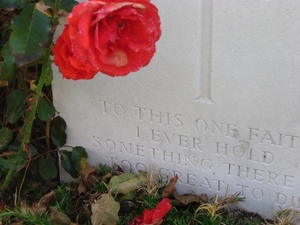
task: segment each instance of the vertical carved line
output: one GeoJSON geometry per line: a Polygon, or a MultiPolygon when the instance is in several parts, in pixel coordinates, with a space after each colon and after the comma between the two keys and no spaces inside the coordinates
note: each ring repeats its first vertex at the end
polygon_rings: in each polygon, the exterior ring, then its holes
{"type": "Polygon", "coordinates": [[[201,24],[200,22],[201,29],[201,42],[200,65],[200,70],[199,91],[199,95],[196,99],[197,101],[208,104],[213,102],[211,95],[211,72],[212,50],[212,18],[213,4],[213,0],[201,0],[201,18],[200,16],[201,24]]]}

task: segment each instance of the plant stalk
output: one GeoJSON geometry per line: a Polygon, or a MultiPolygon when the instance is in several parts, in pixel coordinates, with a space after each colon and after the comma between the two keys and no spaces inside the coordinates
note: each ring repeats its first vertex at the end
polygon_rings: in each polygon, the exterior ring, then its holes
{"type": "MultiPolygon", "coordinates": [[[[43,86],[44,86],[46,74],[46,70],[49,65],[49,58],[51,51],[51,46],[48,47],[44,53],[43,58],[43,64],[40,78],[37,86],[35,90],[35,93],[30,101],[30,105],[27,112],[25,114],[25,120],[22,128],[21,131],[22,138],[20,147],[17,154],[19,154],[25,151],[28,151],[26,147],[29,143],[34,120],[36,114],[38,101],[41,95],[43,86]]],[[[11,168],[13,169],[10,169],[0,189],[2,191],[8,188],[10,183],[15,175],[17,170],[16,168],[11,168]]]]}
{"type": "MultiPolygon", "coordinates": [[[[50,58],[52,43],[51,43],[47,49],[45,51],[43,55],[43,62],[41,74],[37,85],[35,90],[35,94],[33,96],[30,101],[30,105],[25,114],[25,120],[22,129],[20,130],[20,134],[22,138],[21,140],[21,144],[17,154],[20,154],[25,151],[29,151],[27,147],[30,141],[33,124],[36,115],[37,107],[38,102],[42,94],[42,90],[44,86],[45,82],[46,75],[48,71],[48,67],[51,66],[50,62],[50,58]]],[[[7,174],[4,181],[0,187],[0,191],[2,191],[6,190],[9,186],[11,182],[17,171],[17,168],[11,168],[7,174]]],[[[58,20],[59,16],[57,16],[55,12],[54,15],[52,19],[54,24],[54,28],[55,30],[57,23],[58,25],[58,20]]],[[[56,12],[58,12],[60,8],[60,1],[62,0],[55,0],[55,8],[56,12]]]]}

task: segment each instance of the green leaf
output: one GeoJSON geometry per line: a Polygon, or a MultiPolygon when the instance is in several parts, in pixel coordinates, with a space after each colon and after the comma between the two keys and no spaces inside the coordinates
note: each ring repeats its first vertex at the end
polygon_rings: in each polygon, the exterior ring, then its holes
{"type": "Polygon", "coordinates": [[[111,195],[112,194],[107,193],[102,195],[101,199],[91,204],[91,209],[92,213],[91,217],[91,221],[93,225],[102,225],[106,224],[113,225],[117,224],[118,220],[118,213],[120,208],[120,204],[116,201],[114,199],[111,195]]]}
{"type": "Polygon", "coordinates": [[[108,185],[108,186],[113,194],[127,194],[131,192],[135,191],[144,186],[147,184],[147,174],[144,172],[140,172],[139,175],[136,175],[132,173],[124,173],[118,176],[116,176],[112,177],[108,185]]]}
{"type": "Polygon", "coordinates": [[[8,11],[12,11],[19,7],[20,6],[22,7],[21,3],[26,3],[31,1],[33,0],[0,0],[0,8],[4,9],[8,11]]]}
{"type": "Polygon", "coordinates": [[[1,51],[1,56],[2,56],[4,60],[1,62],[0,63],[0,80],[8,80],[13,77],[14,77],[15,73],[15,65],[14,58],[10,55],[10,51],[8,43],[6,43],[3,47],[1,51]]]}
{"type": "Polygon", "coordinates": [[[8,147],[8,151],[11,151],[18,152],[19,148],[20,150],[21,142],[15,142],[11,143],[8,147]]]}
{"type": "Polygon", "coordinates": [[[8,156],[7,159],[0,157],[0,167],[2,167],[8,169],[17,169],[21,167],[25,162],[25,156],[22,152],[22,154],[16,154],[8,156]]]}
{"type": "Polygon", "coordinates": [[[87,162],[86,161],[88,157],[88,155],[86,151],[83,147],[79,146],[75,146],[72,151],[72,155],[71,158],[77,171],[79,172],[87,166],[87,162]]]}
{"type": "Polygon", "coordinates": [[[49,102],[46,98],[42,97],[40,97],[37,106],[37,112],[38,116],[42,121],[46,121],[54,117],[55,113],[55,109],[52,103],[49,102]]]}
{"type": "Polygon", "coordinates": [[[71,159],[72,152],[70,152],[66,150],[60,150],[59,152],[61,157],[60,160],[61,160],[61,164],[65,171],[70,174],[73,178],[78,178],[78,174],[79,174],[74,165],[74,164],[71,159]]]}
{"type": "Polygon", "coordinates": [[[49,180],[54,179],[57,175],[57,170],[56,166],[54,162],[51,158],[47,157],[40,157],[39,160],[39,173],[44,180],[49,180]]]}
{"type": "Polygon", "coordinates": [[[45,5],[53,7],[55,7],[55,0],[44,0],[45,5]]]}
{"type": "MultiPolygon", "coordinates": [[[[11,144],[8,147],[8,151],[11,151],[18,152],[19,148],[20,150],[21,143],[19,142],[15,142],[11,144]]],[[[32,157],[36,156],[38,154],[38,150],[37,149],[34,145],[30,144],[29,147],[30,152],[31,156],[32,157]]],[[[27,157],[29,157],[27,152],[25,152],[25,157],[29,158],[27,157]]]]}
{"type": "Polygon", "coordinates": [[[7,111],[7,121],[12,124],[18,121],[23,115],[25,111],[26,107],[25,101],[26,99],[26,93],[23,91],[19,89],[15,90],[7,97],[8,110],[7,111]]]}
{"type": "Polygon", "coordinates": [[[73,0],[62,0],[61,3],[60,8],[63,9],[68,12],[71,12],[73,8],[76,4],[77,4],[79,3],[73,0]]]}
{"type": "Polygon", "coordinates": [[[50,44],[52,40],[52,17],[50,13],[47,8],[42,1],[34,4],[23,4],[23,11],[16,17],[12,21],[12,32],[9,40],[9,44],[11,49],[12,54],[15,58],[16,62],[19,66],[23,66],[37,60],[41,57],[43,53],[43,49],[47,48],[50,44]]]}
{"type": "Polygon", "coordinates": [[[7,128],[3,128],[1,129],[0,130],[0,151],[4,150],[9,144],[12,141],[13,135],[12,131],[7,128]]]}
{"type": "Polygon", "coordinates": [[[51,121],[51,138],[53,143],[56,147],[60,147],[64,145],[66,142],[67,136],[65,132],[67,127],[66,123],[63,118],[62,118],[59,116],[55,118],[51,121]]]}
{"type": "MultiPolygon", "coordinates": [[[[60,4],[60,8],[68,12],[71,12],[72,8],[77,4],[78,4],[78,2],[74,0],[61,0],[60,4]]],[[[53,7],[55,7],[55,0],[44,0],[45,5],[53,7]]]]}
{"type": "Polygon", "coordinates": [[[0,3],[0,8],[5,9],[11,11],[12,11],[20,5],[20,0],[1,0],[0,3]]]}

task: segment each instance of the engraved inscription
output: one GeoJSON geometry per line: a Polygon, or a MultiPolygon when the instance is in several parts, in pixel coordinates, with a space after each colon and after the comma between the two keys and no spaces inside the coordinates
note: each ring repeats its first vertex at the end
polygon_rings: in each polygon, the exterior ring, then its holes
{"type": "Polygon", "coordinates": [[[151,109],[147,109],[143,107],[134,107],[134,112],[135,118],[139,121],[148,122],[154,124],[158,124],[162,125],[171,126],[178,128],[183,127],[182,116],[181,114],[173,114],[169,112],[156,111],[151,109]]]}
{"type": "MultiPolygon", "coordinates": [[[[251,198],[256,201],[263,201],[270,198],[277,207],[290,207],[300,209],[300,196],[290,192],[296,188],[296,181],[300,179],[297,172],[286,171],[281,157],[283,152],[290,151],[296,154],[300,148],[300,142],[299,135],[273,131],[266,128],[258,128],[250,126],[241,127],[225,121],[209,120],[203,117],[187,122],[182,114],[151,109],[141,106],[135,106],[130,109],[119,103],[100,100],[101,112],[102,116],[118,117],[129,116],[135,121],[131,128],[132,137],[125,139],[116,139],[109,136],[102,136],[95,134],[92,138],[94,148],[98,151],[102,151],[106,157],[106,162],[112,167],[115,163],[126,171],[150,170],[153,162],[156,166],[157,172],[163,175],[165,181],[176,175],[178,176],[178,185],[185,185],[191,188],[196,192],[221,192],[225,194],[228,190],[239,192],[247,198],[251,198]],[[185,132],[191,130],[190,134],[185,132]]],[[[297,159],[290,159],[290,163],[298,164],[297,159]]]]}

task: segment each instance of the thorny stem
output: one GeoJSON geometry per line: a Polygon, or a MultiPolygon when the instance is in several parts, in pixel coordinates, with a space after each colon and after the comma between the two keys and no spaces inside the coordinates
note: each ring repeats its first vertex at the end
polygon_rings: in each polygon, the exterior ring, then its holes
{"type": "MultiPolygon", "coordinates": [[[[25,120],[22,128],[20,134],[22,136],[21,143],[20,147],[17,154],[20,154],[27,151],[27,146],[29,143],[31,135],[32,127],[35,117],[37,109],[37,104],[41,94],[45,81],[46,67],[49,66],[49,58],[51,46],[45,52],[43,58],[43,65],[41,75],[37,86],[35,90],[36,93],[35,93],[30,101],[30,105],[27,112],[25,114],[25,120]]],[[[10,183],[15,175],[17,170],[16,168],[11,168],[13,169],[10,169],[1,187],[2,191],[8,188],[10,183]]]]}
{"type": "MultiPolygon", "coordinates": [[[[35,90],[35,93],[30,101],[30,105],[27,112],[25,114],[25,120],[22,128],[20,134],[22,138],[21,139],[21,144],[17,154],[21,154],[23,152],[28,151],[27,148],[28,145],[30,140],[32,129],[33,124],[35,117],[37,109],[37,104],[42,93],[42,88],[44,87],[46,74],[47,74],[47,70],[50,65],[50,60],[51,48],[52,44],[50,44],[50,45],[45,51],[43,55],[43,63],[42,68],[41,75],[35,90]]],[[[2,191],[6,190],[9,186],[11,182],[17,171],[16,167],[12,169],[10,169],[6,176],[4,181],[0,187],[0,191],[2,191]]],[[[56,12],[58,12],[60,8],[60,0],[55,0],[55,8],[56,12]]],[[[58,22],[57,16],[55,15],[53,19],[54,24],[54,28],[58,22]]]]}

